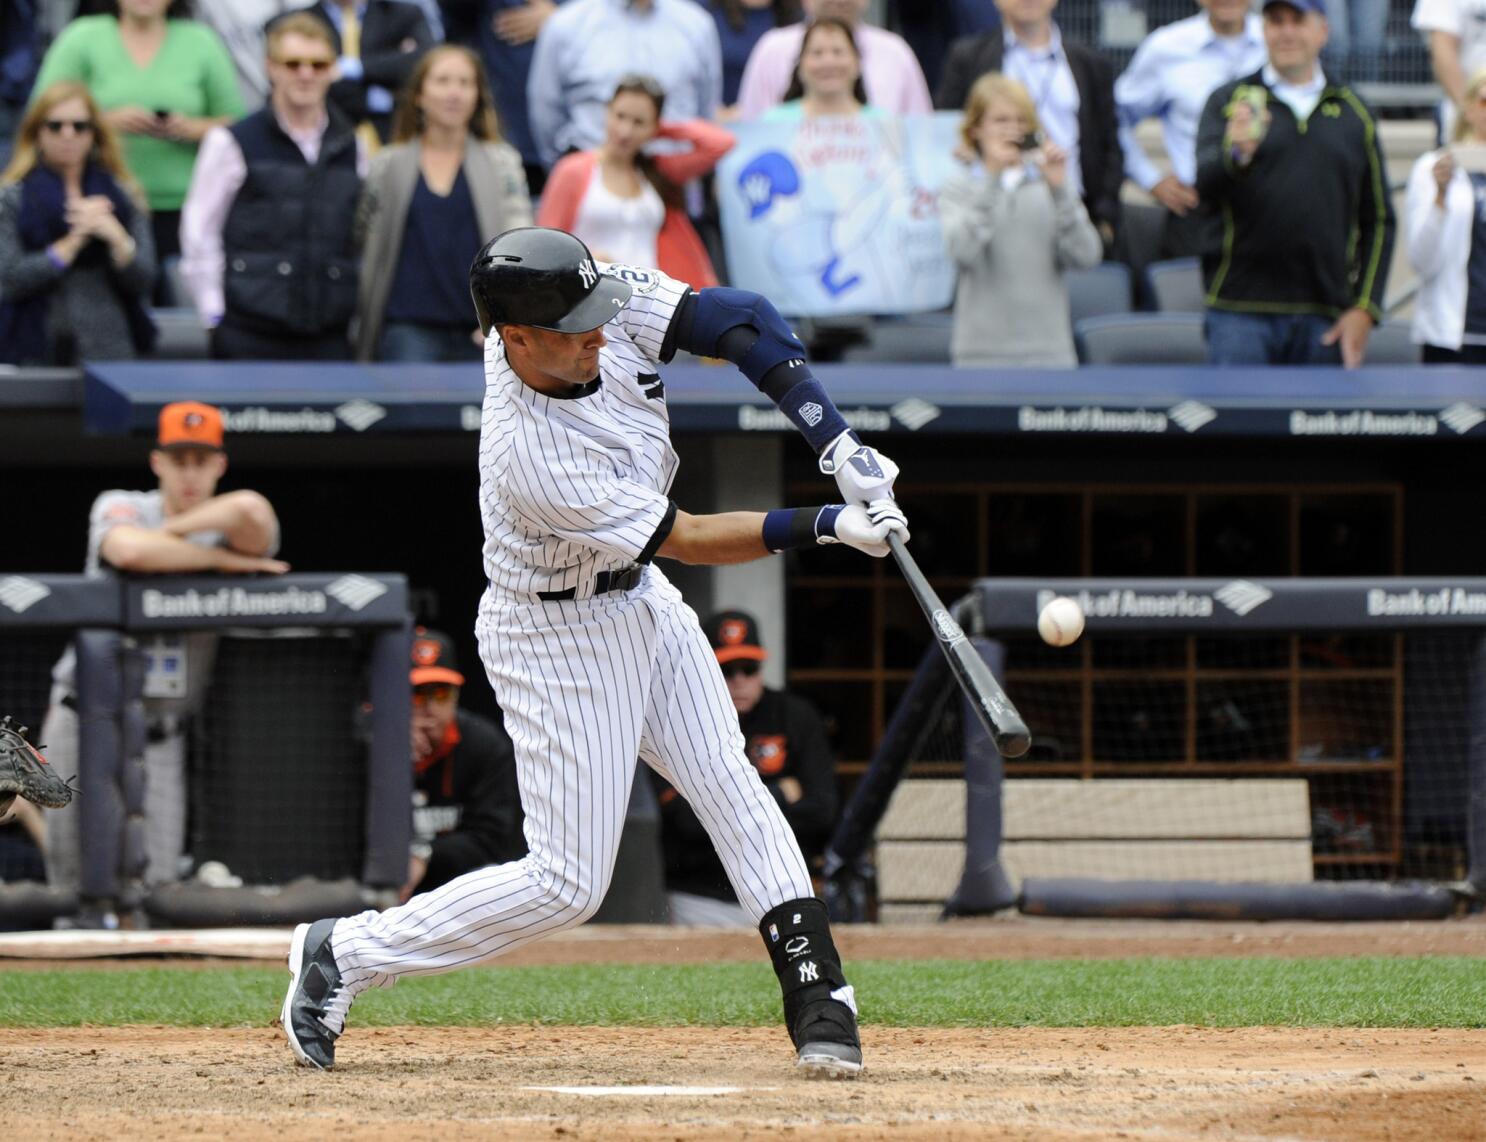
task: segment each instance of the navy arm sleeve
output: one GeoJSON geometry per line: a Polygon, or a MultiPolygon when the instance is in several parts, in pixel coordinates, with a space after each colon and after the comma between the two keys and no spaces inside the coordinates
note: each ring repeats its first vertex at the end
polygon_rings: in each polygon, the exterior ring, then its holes
{"type": "Polygon", "coordinates": [[[819,454],[849,428],[807,363],[805,347],[769,300],[756,292],[725,287],[712,287],[688,294],[678,306],[665,339],[668,354],[680,348],[701,356],[719,357],[735,364],[792,422],[819,454]]]}

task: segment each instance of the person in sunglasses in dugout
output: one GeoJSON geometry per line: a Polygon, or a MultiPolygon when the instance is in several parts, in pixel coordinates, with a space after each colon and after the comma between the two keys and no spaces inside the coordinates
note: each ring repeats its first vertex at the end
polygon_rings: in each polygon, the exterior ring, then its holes
{"type": "Polygon", "coordinates": [[[413,834],[407,880],[400,894],[400,903],[480,867],[519,859],[527,853],[512,742],[501,724],[458,706],[463,679],[449,635],[419,626],[412,642],[410,678],[412,689],[411,743],[414,773],[413,834]]]}
{"type": "Polygon", "coordinates": [[[70,366],[82,359],[128,359],[149,351],[155,340],[155,328],[144,308],[157,272],[149,214],[143,194],[124,165],[115,139],[86,88],[76,82],[59,82],[39,93],[21,123],[12,160],[0,178],[0,361],[12,364],[70,366]]]}
{"type": "MultiPolygon", "coordinates": [[[[744,611],[729,610],[713,615],[704,625],[736,709],[747,754],[779,804],[812,870],[816,870],[836,820],[838,804],[834,760],[820,713],[804,698],[765,686],[761,668],[769,653],[762,647],[756,620],[744,611]]],[[[666,888],[672,923],[685,926],[754,928],[752,920],[738,902],[707,833],[689,804],[669,784],[655,777],[661,809],[666,888]]]]}
{"type": "Polygon", "coordinates": [[[272,94],[267,106],[228,127],[215,127],[206,135],[182,212],[182,273],[203,324],[212,331],[212,355],[228,359],[328,360],[350,358],[348,331],[358,296],[358,261],[354,240],[354,213],[368,167],[367,150],[349,119],[327,101],[336,72],[336,45],[329,27],[317,17],[295,11],[271,24],[265,37],[272,94]]]}

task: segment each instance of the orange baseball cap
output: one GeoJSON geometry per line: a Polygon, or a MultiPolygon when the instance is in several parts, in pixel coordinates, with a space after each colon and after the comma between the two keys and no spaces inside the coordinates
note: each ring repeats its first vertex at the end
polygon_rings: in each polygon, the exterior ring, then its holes
{"type": "Polygon", "coordinates": [[[224,428],[222,414],[216,407],[196,401],[184,401],[168,404],[162,408],[159,417],[156,447],[165,450],[193,448],[223,451],[224,428]]]}
{"type": "Polygon", "coordinates": [[[420,626],[416,628],[411,650],[410,682],[414,687],[431,683],[451,683],[457,686],[464,686],[465,677],[458,669],[452,639],[445,633],[420,626]]]}
{"type": "Polygon", "coordinates": [[[704,626],[704,630],[715,652],[719,665],[739,660],[763,661],[768,658],[767,651],[762,647],[756,620],[751,615],[741,611],[725,611],[712,616],[704,626]]]}

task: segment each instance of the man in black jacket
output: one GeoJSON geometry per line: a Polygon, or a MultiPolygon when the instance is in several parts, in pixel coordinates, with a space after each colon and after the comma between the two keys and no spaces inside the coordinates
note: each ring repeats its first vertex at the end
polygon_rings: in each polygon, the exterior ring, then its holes
{"type": "Polygon", "coordinates": [[[958,40],[952,45],[934,101],[938,109],[962,110],[975,81],[987,72],[1000,71],[1026,86],[1048,138],[1068,154],[1076,189],[1109,248],[1120,217],[1120,190],[1124,175],[1113,88],[1115,75],[1110,64],[1090,49],[1066,42],[1052,16],[1058,0],[995,0],[1003,21],[1002,29],[958,40]]]}
{"type": "MultiPolygon", "coordinates": [[[[780,806],[808,862],[814,868],[834,826],[837,808],[834,762],[820,716],[808,700],[764,686],[761,668],[767,658],[753,617],[741,611],[723,611],[704,624],[737,711],[747,754],[780,806]]],[[[705,828],[687,803],[670,785],[655,777],[661,805],[667,892],[673,923],[691,926],[753,926],[731,887],[705,828]]]]}
{"type": "Polygon", "coordinates": [[[1322,0],[1267,0],[1262,11],[1269,62],[1260,72],[1216,89],[1204,108],[1197,139],[1197,188],[1201,198],[1219,211],[1222,223],[1215,247],[1204,252],[1209,359],[1218,364],[1362,364],[1370,331],[1381,316],[1394,235],[1394,215],[1388,195],[1384,161],[1373,115],[1349,86],[1329,82],[1318,61],[1328,35],[1322,0]]]}
{"type": "Polygon", "coordinates": [[[229,359],[330,360],[350,357],[347,329],[356,305],[359,267],[352,226],[368,157],[349,120],[326,102],[335,63],[335,47],[322,21],[297,11],[273,23],[266,36],[267,66],[273,90],[265,107],[228,127],[215,127],[204,136],[182,211],[182,271],[203,324],[212,330],[212,356],[229,359]]]}
{"type": "Polygon", "coordinates": [[[416,4],[392,0],[322,0],[304,10],[322,20],[331,29],[338,55],[338,78],[329,91],[331,102],[354,123],[371,122],[382,142],[388,141],[396,94],[411,74],[418,60],[435,42],[424,15],[416,4]]]}
{"type": "Polygon", "coordinates": [[[478,867],[520,859],[527,851],[522,829],[523,822],[512,743],[501,725],[457,706],[464,677],[458,670],[452,643],[445,633],[419,627],[413,640],[410,679],[413,688],[412,757],[414,769],[413,836],[408,879],[400,895],[403,902],[416,893],[427,892],[478,867]]]}

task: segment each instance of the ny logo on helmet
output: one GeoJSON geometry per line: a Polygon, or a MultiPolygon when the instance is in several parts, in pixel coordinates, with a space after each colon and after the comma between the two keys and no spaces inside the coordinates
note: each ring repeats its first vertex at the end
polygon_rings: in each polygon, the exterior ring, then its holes
{"type": "Polygon", "coordinates": [[[596,283],[598,275],[596,269],[591,261],[584,261],[579,264],[578,271],[583,284],[585,288],[592,289],[596,283]]]}

